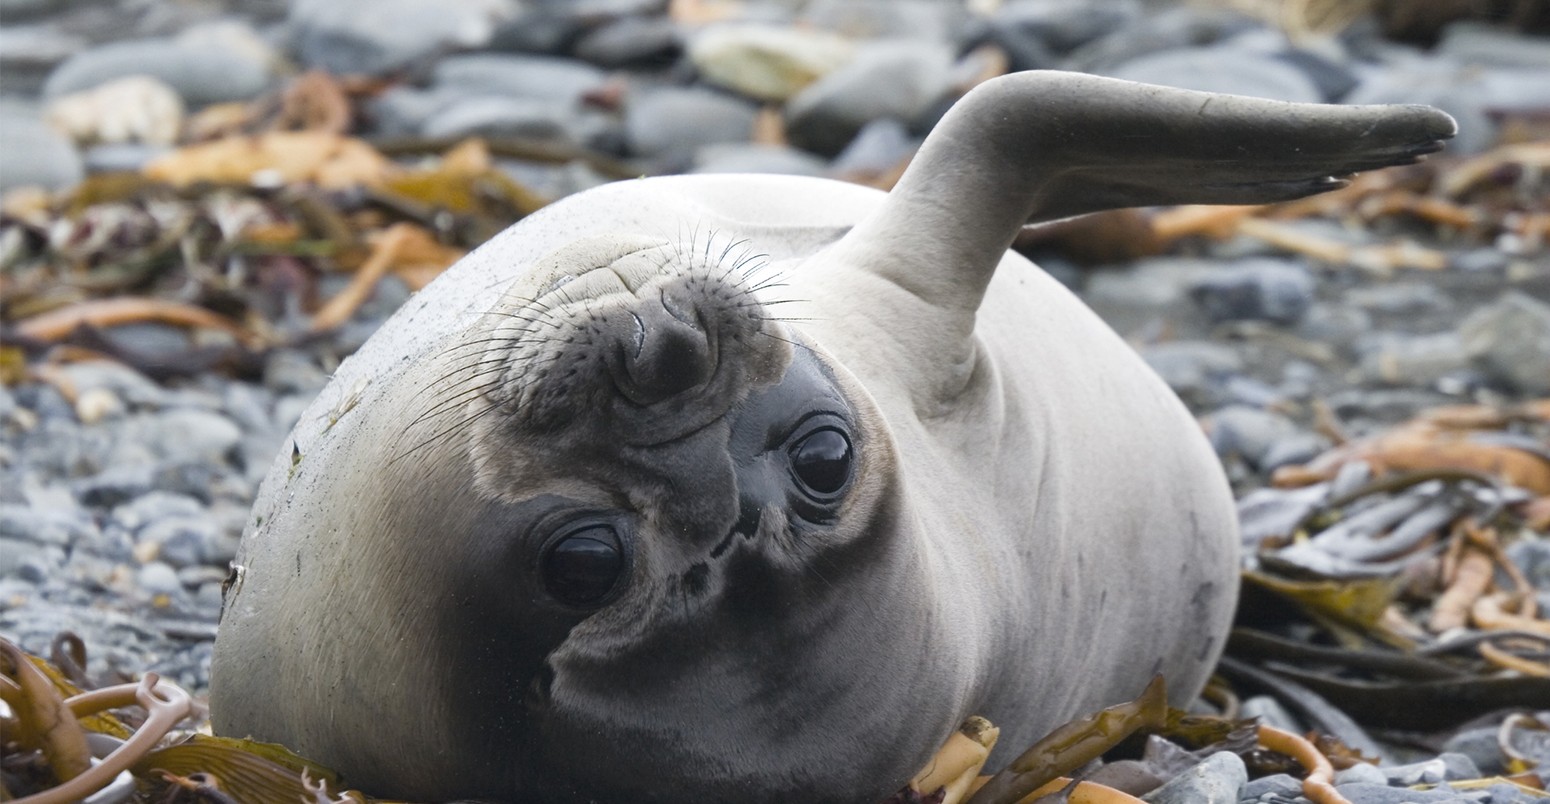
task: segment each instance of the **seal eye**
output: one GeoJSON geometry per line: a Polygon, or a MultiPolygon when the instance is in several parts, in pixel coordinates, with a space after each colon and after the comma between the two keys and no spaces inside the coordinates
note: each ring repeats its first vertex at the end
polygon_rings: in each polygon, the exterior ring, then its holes
{"type": "Polygon", "coordinates": [[[565,604],[577,606],[594,605],[603,600],[614,587],[622,571],[624,563],[623,552],[618,535],[611,526],[593,525],[573,532],[556,541],[543,556],[541,567],[546,589],[555,598],[565,604]]]}
{"type": "Polygon", "coordinates": [[[807,435],[794,445],[789,452],[794,473],[806,490],[819,495],[833,495],[842,490],[849,478],[852,459],[852,449],[848,438],[838,429],[824,428],[807,435]]]}

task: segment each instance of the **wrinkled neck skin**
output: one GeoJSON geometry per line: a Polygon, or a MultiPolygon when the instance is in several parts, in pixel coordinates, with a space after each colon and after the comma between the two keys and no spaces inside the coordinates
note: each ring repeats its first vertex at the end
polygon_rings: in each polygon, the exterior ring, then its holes
{"type": "Polygon", "coordinates": [[[510,510],[514,550],[530,558],[471,566],[461,586],[472,591],[480,623],[455,626],[448,647],[481,645],[480,663],[502,631],[518,632],[541,665],[469,674],[455,708],[508,706],[520,697],[519,714],[496,731],[521,757],[486,789],[514,788],[536,800],[733,801],[754,791],[812,801],[879,800],[907,782],[955,727],[969,699],[978,661],[960,639],[958,607],[973,605],[942,586],[910,500],[899,488],[896,446],[875,401],[842,362],[770,315],[758,268],[737,265],[730,255],[705,260],[659,241],[610,239],[576,245],[512,289],[470,342],[451,400],[475,399],[467,412],[451,404],[434,418],[465,417],[478,494],[510,510]],[[554,523],[570,516],[604,518],[624,532],[628,569],[615,597],[594,611],[547,600],[533,565],[554,523]],[[845,432],[855,455],[847,487],[832,499],[817,499],[798,488],[788,455],[805,434],[824,428],[845,432]],[[524,565],[522,580],[509,578],[512,565],[524,565]]]}

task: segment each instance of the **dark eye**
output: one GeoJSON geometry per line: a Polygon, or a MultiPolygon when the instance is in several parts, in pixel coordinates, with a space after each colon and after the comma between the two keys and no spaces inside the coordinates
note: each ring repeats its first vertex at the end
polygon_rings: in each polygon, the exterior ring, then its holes
{"type": "Polygon", "coordinates": [[[549,593],[558,600],[569,605],[580,606],[594,604],[604,599],[614,587],[624,567],[623,549],[613,527],[598,525],[578,530],[563,537],[554,543],[543,557],[541,568],[545,585],[549,593]]]}
{"type": "Polygon", "coordinates": [[[852,456],[851,444],[846,436],[837,429],[825,428],[814,432],[805,437],[790,449],[792,467],[797,478],[807,490],[820,495],[831,495],[840,491],[849,479],[852,456]]]}

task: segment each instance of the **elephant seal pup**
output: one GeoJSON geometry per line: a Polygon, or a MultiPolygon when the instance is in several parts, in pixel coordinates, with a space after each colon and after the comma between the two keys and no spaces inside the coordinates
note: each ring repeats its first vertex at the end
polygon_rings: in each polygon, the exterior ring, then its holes
{"type": "Polygon", "coordinates": [[[968,714],[990,717],[1009,752],[1070,717],[1134,695],[1160,671],[1179,702],[1198,692],[1220,651],[1236,597],[1237,535],[1233,502],[1211,449],[1178,399],[1113,332],[1058,283],[1006,249],[1023,224],[1130,204],[1271,202],[1328,190],[1350,172],[1412,161],[1454,132],[1450,117],[1426,107],[1322,107],[1198,93],[1074,74],[1029,72],[975,88],[947,114],[892,193],[793,176],[686,176],[614,183],[558,202],[501,234],[412,299],[341,370],[300,422],[263,485],[227,596],[211,676],[216,731],[283,743],[376,795],[421,800],[478,797],[525,801],[872,802],[900,788],[968,714]]]}

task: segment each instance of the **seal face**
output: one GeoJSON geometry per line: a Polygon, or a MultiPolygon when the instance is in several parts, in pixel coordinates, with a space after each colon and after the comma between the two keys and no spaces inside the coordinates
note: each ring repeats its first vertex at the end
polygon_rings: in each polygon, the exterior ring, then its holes
{"type": "Polygon", "coordinates": [[[901,787],[969,714],[999,723],[1006,755],[1075,715],[1132,696],[1161,671],[1179,704],[1198,692],[1220,651],[1235,601],[1237,517],[1219,465],[1189,413],[1131,349],[1058,283],[1006,249],[1022,224],[1124,204],[1274,201],[1339,186],[1335,175],[1415,159],[1453,131],[1449,118],[1428,108],[1303,106],[1166,89],[1072,74],[1024,73],[982,84],[946,116],[891,194],[811,178],[679,176],[610,184],[551,205],[478,250],[414,298],[348,362],[302,420],[263,484],[227,596],[212,668],[212,716],[217,732],[283,743],[374,795],[421,800],[473,797],[528,801],[876,801],[901,787]]]}

